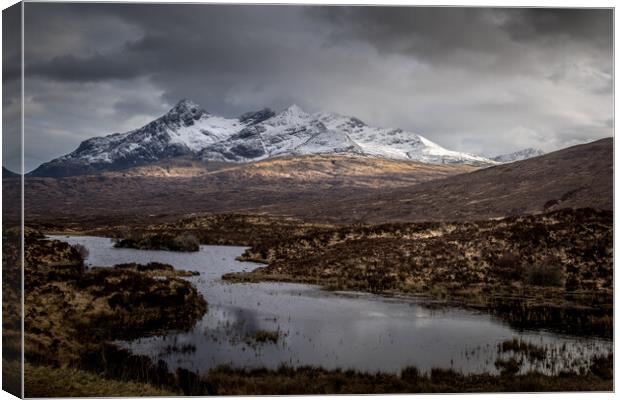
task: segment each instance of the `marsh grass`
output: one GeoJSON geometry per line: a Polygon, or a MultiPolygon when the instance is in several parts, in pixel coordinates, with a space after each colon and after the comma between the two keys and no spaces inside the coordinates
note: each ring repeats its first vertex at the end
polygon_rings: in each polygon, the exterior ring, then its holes
{"type": "Polygon", "coordinates": [[[421,373],[414,367],[405,368],[400,374],[380,373],[367,373],[349,370],[329,370],[313,367],[294,367],[283,366],[275,370],[262,369],[246,370],[227,367],[219,367],[209,372],[204,379],[215,395],[282,395],[305,394],[372,394],[395,393],[451,393],[484,392],[538,392],[561,391],[611,391],[613,387],[613,380],[588,372],[582,374],[572,373],[563,373],[552,376],[537,373],[492,375],[488,374],[477,374],[465,375],[450,369],[432,369],[430,373],[421,373]]]}
{"type": "Polygon", "coordinates": [[[498,351],[502,353],[511,352],[515,354],[520,354],[525,356],[530,362],[546,360],[544,359],[548,356],[545,347],[526,342],[522,340],[517,338],[513,338],[512,340],[507,340],[503,342],[498,345],[498,351]]]}

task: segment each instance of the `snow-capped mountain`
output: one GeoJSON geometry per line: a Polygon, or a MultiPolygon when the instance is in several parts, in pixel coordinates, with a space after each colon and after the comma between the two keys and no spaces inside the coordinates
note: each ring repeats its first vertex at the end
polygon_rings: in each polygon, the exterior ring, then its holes
{"type": "Polygon", "coordinates": [[[509,163],[523,160],[543,155],[546,153],[541,150],[533,148],[527,148],[512,153],[500,155],[490,158],[494,161],[501,163],[509,163]]]}
{"type": "Polygon", "coordinates": [[[495,163],[487,158],[476,155],[448,150],[420,135],[399,129],[370,127],[356,117],[348,117],[333,113],[319,113],[316,118],[330,130],[345,133],[360,146],[364,154],[396,159],[408,159],[433,164],[459,163],[477,165],[488,165],[495,163]]]}
{"type": "Polygon", "coordinates": [[[245,162],[263,159],[276,156],[330,153],[352,153],[363,154],[362,150],[349,136],[346,132],[337,130],[330,130],[315,116],[307,113],[295,104],[277,115],[242,129],[237,133],[232,134],[229,138],[205,147],[201,152],[199,156],[206,161],[212,160],[234,162],[245,162]]]}
{"type": "Polygon", "coordinates": [[[448,150],[415,133],[394,129],[371,127],[356,118],[330,113],[309,114],[294,104],[278,114],[269,109],[246,113],[239,117],[230,119],[211,114],[189,100],[182,100],[165,115],[138,129],[125,133],[92,138],[82,142],[75,151],[43,164],[30,174],[37,176],[65,176],[107,170],[116,170],[149,163],[165,158],[187,155],[206,161],[241,162],[251,162],[277,156],[342,153],[417,161],[435,164],[454,163],[480,165],[492,165],[498,162],[479,156],[448,150]]]}
{"type": "Polygon", "coordinates": [[[65,176],[111,169],[121,169],[137,165],[141,165],[164,158],[197,153],[208,145],[228,138],[232,132],[237,131],[252,123],[252,118],[242,122],[238,119],[228,119],[210,114],[194,103],[188,100],[182,100],[165,115],[138,129],[124,133],[117,133],[103,137],[95,137],[82,142],[76,150],[66,155],[43,164],[31,173],[32,175],[47,176],[65,176]]]}

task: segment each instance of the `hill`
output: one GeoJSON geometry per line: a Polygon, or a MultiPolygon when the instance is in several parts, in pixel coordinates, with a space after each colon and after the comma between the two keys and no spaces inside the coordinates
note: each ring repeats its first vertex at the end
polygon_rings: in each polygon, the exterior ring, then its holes
{"type": "Polygon", "coordinates": [[[197,213],[234,213],[291,216],[308,220],[338,223],[364,222],[369,223],[440,220],[476,220],[551,211],[559,209],[588,207],[609,210],[613,208],[613,144],[608,138],[522,161],[480,169],[462,165],[436,165],[378,158],[340,155],[320,155],[280,158],[245,164],[203,163],[183,159],[122,171],[91,175],[60,178],[26,177],[26,219],[53,222],[61,221],[159,218],[197,213]]]}
{"type": "Polygon", "coordinates": [[[537,213],[565,208],[577,208],[588,207],[607,210],[613,210],[613,138],[606,138],[594,142],[575,146],[530,159],[491,167],[406,188],[400,188],[357,199],[353,207],[345,202],[331,205],[330,209],[334,214],[346,210],[357,218],[368,222],[444,220],[474,220],[537,213]]]}

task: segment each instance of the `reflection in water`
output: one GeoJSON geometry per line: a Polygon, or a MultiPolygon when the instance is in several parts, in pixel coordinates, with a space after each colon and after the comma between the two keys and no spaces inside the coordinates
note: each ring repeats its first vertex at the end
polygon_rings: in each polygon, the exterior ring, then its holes
{"type": "Polygon", "coordinates": [[[201,275],[188,278],[204,295],[208,303],[208,312],[190,332],[178,332],[121,343],[132,351],[165,360],[171,368],[182,367],[201,372],[222,364],[240,367],[276,367],[282,364],[321,366],[325,368],[351,368],[367,371],[399,372],[405,366],[414,365],[424,372],[436,367],[449,368],[464,372],[496,372],[495,363],[499,343],[517,337],[531,343],[547,347],[548,353],[556,359],[555,363],[540,362],[532,367],[548,372],[556,372],[564,367],[579,368],[578,360],[611,351],[613,342],[600,339],[569,337],[546,332],[518,332],[484,314],[454,308],[426,309],[419,300],[384,297],[360,293],[326,292],[315,286],[285,283],[256,283],[232,284],[221,281],[222,274],[254,269],[256,264],[234,260],[243,252],[243,247],[225,246],[203,246],[197,253],[180,253],[113,248],[110,239],[93,237],[60,237],[53,237],[71,243],[82,242],[91,252],[87,261],[90,265],[105,266],[128,262],[146,263],[156,261],[170,264],[178,268],[199,271],[201,275]],[[279,332],[279,341],[258,343],[253,334],[262,330],[279,332]],[[169,351],[188,348],[192,351],[169,351]]]}

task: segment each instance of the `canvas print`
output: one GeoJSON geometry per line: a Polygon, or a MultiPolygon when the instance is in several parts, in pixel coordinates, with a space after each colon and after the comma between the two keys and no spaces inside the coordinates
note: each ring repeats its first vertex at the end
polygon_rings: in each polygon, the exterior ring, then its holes
{"type": "Polygon", "coordinates": [[[613,9],[384,6],[24,2],[3,10],[3,282],[3,390],[24,397],[172,396],[613,391],[613,108],[613,9]]]}

